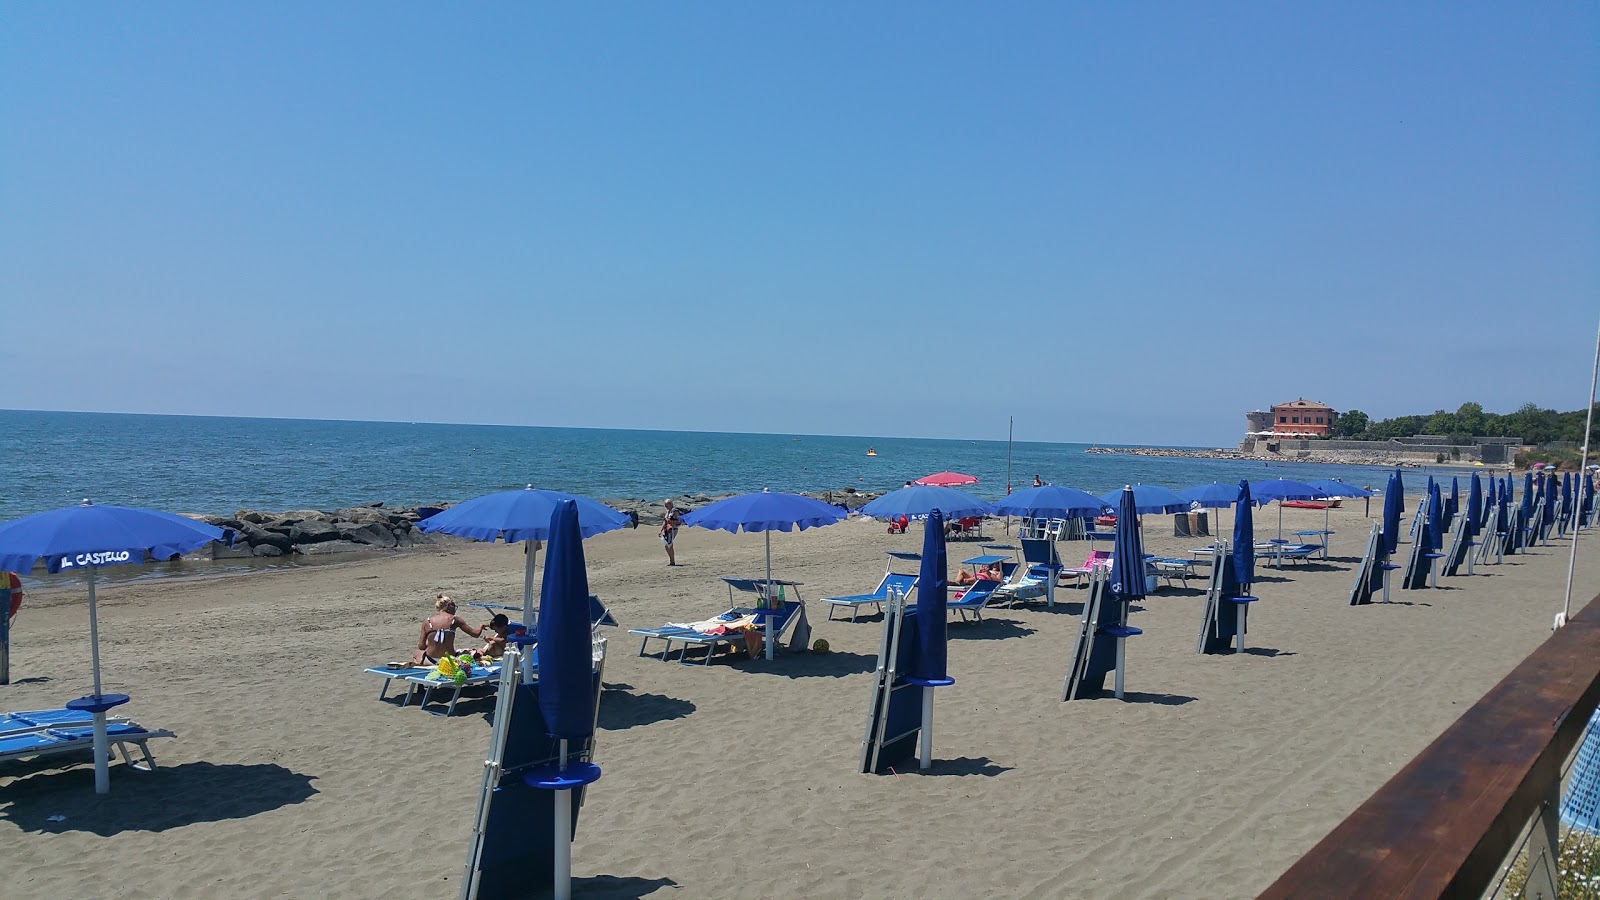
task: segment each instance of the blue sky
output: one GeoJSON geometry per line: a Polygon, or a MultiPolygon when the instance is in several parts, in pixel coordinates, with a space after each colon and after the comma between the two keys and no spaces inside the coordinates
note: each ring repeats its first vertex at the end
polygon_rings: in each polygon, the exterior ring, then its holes
{"type": "Polygon", "coordinates": [[[1600,305],[1600,8],[1591,3],[708,4],[381,3],[5,4],[0,15],[0,407],[741,431],[1002,438],[1012,414],[1020,440],[1225,444],[1239,439],[1244,410],[1302,396],[1383,416],[1479,403],[1502,412],[1528,401],[1567,410],[1584,405],[1600,305]]]}

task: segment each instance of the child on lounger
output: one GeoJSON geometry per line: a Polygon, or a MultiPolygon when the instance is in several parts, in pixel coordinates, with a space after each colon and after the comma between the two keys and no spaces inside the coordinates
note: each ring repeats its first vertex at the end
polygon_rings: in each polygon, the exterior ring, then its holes
{"type": "Polygon", "coordinates": [[[475,661],[481,661],[497,659],[504,655],[511,626],[506,615],[502,613],[495,615],[491,621],[483,628],[482,632],[486,642],[484,647],[478,650],[471,651],[475,661]]]}

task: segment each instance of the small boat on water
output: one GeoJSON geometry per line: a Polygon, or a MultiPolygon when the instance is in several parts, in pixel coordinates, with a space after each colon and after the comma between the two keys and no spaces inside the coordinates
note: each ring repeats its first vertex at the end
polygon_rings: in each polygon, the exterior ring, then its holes
{"type": "Polygon", "coordinates": [[[866,453],[867,457],[875,457],[877,454],[874,448],[869,447],[866,453]]]}

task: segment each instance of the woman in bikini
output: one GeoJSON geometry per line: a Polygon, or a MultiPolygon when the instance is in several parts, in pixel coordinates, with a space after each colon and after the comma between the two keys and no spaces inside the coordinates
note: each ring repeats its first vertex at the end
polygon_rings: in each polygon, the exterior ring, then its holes
{"type": "Polygon", "coordinates": [[[454,632],[458,629],[473,637],[482,635],[483,627],[473,627],[458,616],[456,604],[447,596],[440,594],[435,603],[436,612],[423,621],[418,646],[410,662],[414,665],[435,665],[444,655],[455,655],[454,632]]]}

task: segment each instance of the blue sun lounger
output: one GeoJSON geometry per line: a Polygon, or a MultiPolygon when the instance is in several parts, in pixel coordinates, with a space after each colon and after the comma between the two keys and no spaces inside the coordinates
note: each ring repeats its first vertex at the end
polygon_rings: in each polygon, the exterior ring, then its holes
{"type": "MultiPolygon", "coordinates": [[[[62,721],[56,724],[37,726],[24,730],[10,730],[0,733],[0,762],[64,753],[93,751],[93,724],[62,721]]],[[[110,744],[128,765],[143,772],[155,769],[155,761],[147,745],[149,739],[175,736],[171,731],[147,728],[121,718],[108,721],[107,731],[110,744]],[[136,761],[128,746],[133,745],[141,756],[136,761]]],[[[9,723],[17,717],[30,714],[8,714],[5,720],[9,723]]],[[[8,724],[7,728],[21,728],[20,724],[8,724]]]]}
{"type": "Polygon", "coordinates": [[[917,583],[919,575],[910,574],[886,573],[876,588],[871,593],[823,598],[823,602],[828,604],[828,619],[832,620],[835,607],[849,607],[851,612],[850,621],[854,622],[861,606],[868,605],[876,605],[878,613],[882,613],[882,604],[889,599],[891,591],[904,595],[910,593],[917,583]]]}
{"type": "MultiPolygon", "coordinates": [[[[656,628],[631,629],[630,633],[643,636],[638,656],[645,656],[648,643],[651,639],[661,640],[665,644],[659,658],[665,661],[675,644],[680,644],[678,660],[680,664],[690,664],[685,656],[690,648],[704,648],[706,652],[703,664],[709,666],[719,646],[733,647],[745,644],[745,631],[717,634],[708,634],[688,627],[669,625],[656,628]]],[[[773,622],[772,632],[774,642],[779,642],[787,631],[802,617],[803,602],[790,601],[784,603],[773,622]]],[[[714,618],[724,622],[733,622],[750,615],[769,611],[748,607],[735,607],[714,618]]]]}
{"type": "Polygon", "coordinates": [[[981,613],[1003,582],[986,579],[981,579],[964,590],[960,597],[947,602],[947,610],[959,612],[963,621],[967,621],[967,612],[972,611],[974,621],[981,622],[981,613]]]}
{"type": "MultiPolygon", "coordinates": [[[[13,734],[38,730],[43,728],[93,724],[93,714],[87,711],[63,709],[38,710],[9,713],[0,713],[0,737],[5,737],[13,734]]],[[[110,716],[107,721],[126,721],[125,717],[110,716]]]]}
{"type": "Polygon", "coordinates": [[[461,683],[437,677],[433,667],[369,667],[364,671],[384,679],[378,699],[385,699],[388,690],[395,681],[401,681],[405,689],[400,703],[402,707],[410,705],[412,698],[420,694],[419,708],[426,708],[435,690],[444,689],[450,691],[450,698],[446,710],[441,714],[447,717],[452,714],[464,689],[471,687],[497,684],[500,676],[500,665],[496,663],[488,666],[473,665],[473,674],[461,683]]]}

